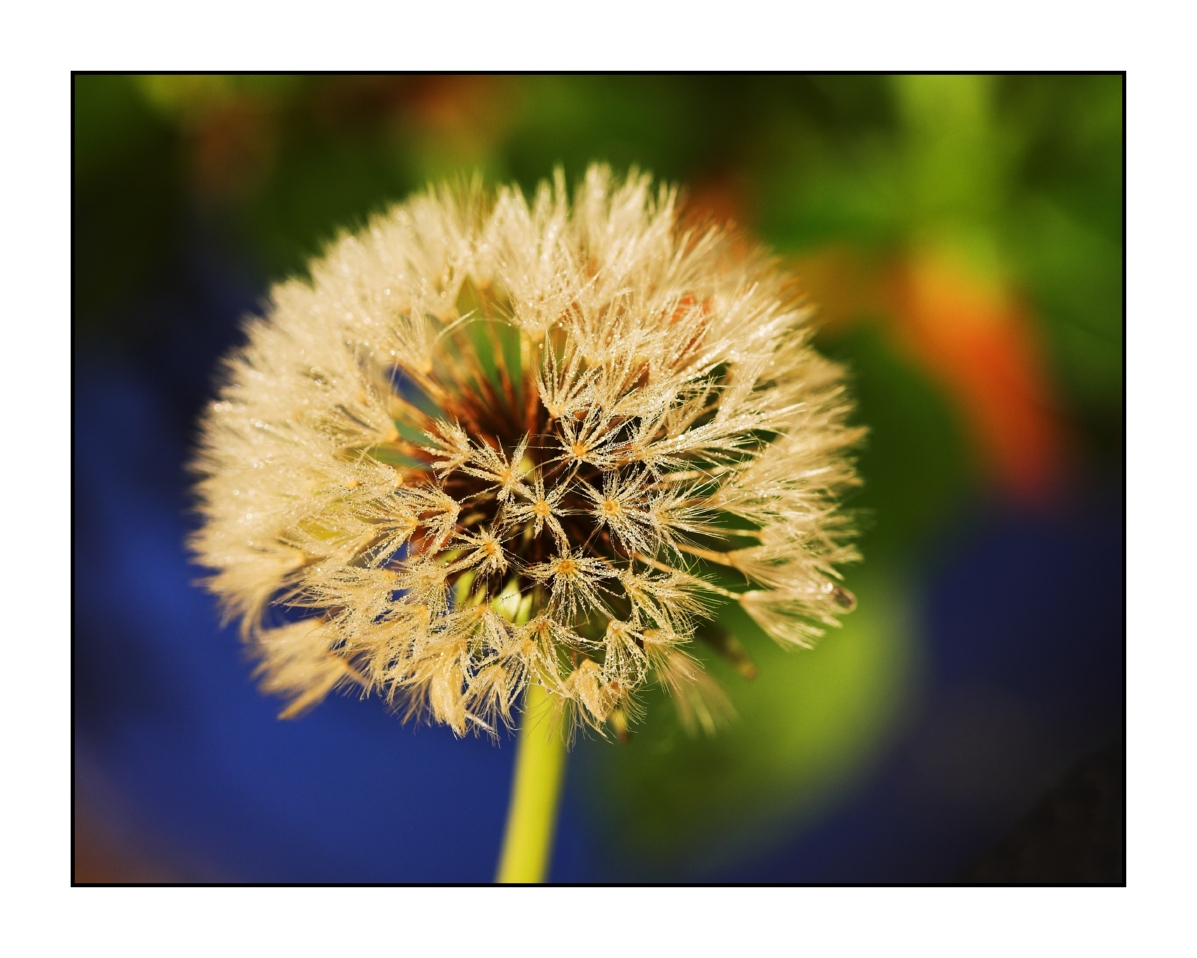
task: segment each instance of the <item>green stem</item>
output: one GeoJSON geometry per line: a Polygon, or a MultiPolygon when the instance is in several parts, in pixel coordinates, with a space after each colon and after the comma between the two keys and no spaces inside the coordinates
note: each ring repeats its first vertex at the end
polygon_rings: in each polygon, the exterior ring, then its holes
{"type": "Polygon", "coordinates": [[[529,685],[525,698],[522,721],[518,736],[516,762],[507,822],[496,881],[500,883],[542,883],[546,881],[550,862],[560,788],[564,777],[566,752],[560,718],[550,702],[548,692],[538,682],[529,685]]]}

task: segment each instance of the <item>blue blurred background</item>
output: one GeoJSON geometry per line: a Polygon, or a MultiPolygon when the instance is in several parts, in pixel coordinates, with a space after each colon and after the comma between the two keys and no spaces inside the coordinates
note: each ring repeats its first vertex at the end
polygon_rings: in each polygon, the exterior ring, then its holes
{"type": "Polygon", "coordinates": [[[335,696],[299,721],[278,722],[279,703],[258,695],[234,628],[223,627],[182,544],[193,523],[185,465],[219,357],[238,341],[241,318],[261,309],[271,281],[299,273],[328,240],[432,180],[465,172],[530,188],[560,163],[572,180],[594,159],[687,185],[689,201],[756,234],[802,278],[820,309],[819,348],[847,363],[869,439],[860,456],[863,564],[847,572],[860,608],[812,652],[781,652],[745,619],[724,620],[760,668],[752,683],[719,660],[708,664],[729,692],[740,718],[716,738],[689,739],[659,698],[630,744],[585,740],[572,752],[552,877],[556,881],[951,882],[968,878],[1077,763],[1123,739],[1123,85],[1121,76],[249,77],[77,76],[74,81],[73,631],[76,881],[485,882],[493,876],[508,796],[514,741],[457,740],[444,728],[404,726],[377,701],[335,696]]]}

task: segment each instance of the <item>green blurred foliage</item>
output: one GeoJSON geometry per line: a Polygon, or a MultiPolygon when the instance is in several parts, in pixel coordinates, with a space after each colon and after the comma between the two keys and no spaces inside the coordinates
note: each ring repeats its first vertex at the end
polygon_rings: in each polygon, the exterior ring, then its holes
{"type": "Polygon", "coordinates": [[[964,431],[955,410],[929,377],[895,351],[877,327],[859,326],[828,344],[828,354],[848,365],[858,406],[857,418],[870,429],[859,455],[858,466],[866,481],[860,493],[846,504],[857,513],[865,534],[864,547],[869,560],[908,554],[924,544],[969,489],[970,463],[964,431]]]}
{"type": "Polygon", "coordinates": [[[325,241],[434,178],[480,171],[493,180],[514,179],[528,189],[559,164],[574,178],[594,159],[640,168],[695,187],[718,183],[737,195],[740,218],[783,254],[840,241],[878,252],[915,244],[946,245],[977,268],[1024,289],[1037,307],[1059,384],[1092,420],[1108,417],[1121,406],[1122,80],[1116,76],[794,76],[603,76],[463,78],[389,77],[151,77],[79,76],[75,81],[77,305],[80,323],[100,322],[119,303],[162,280],[183,231],[198,221],[271,276],[299,271],[325,241]]]}
{"type": "MultiPolygon", "coordinates": [[[[221,251],[262,283],[300,272],[325,242],[432,180],[477,174],[531,188],[560,164],[572,180],[594,159],[686,184],[696,204],[742,223],[785,258],[849,249],[869,278],[925,250],[947,256],[981,285],[1010,290],[1028,304],[1055,394],[1083,456],[1111,468],[1120,462],[1122,425],[1123,82],[1118,76],[653,76],[495,77],[150,77],[75,77],[74,286],[76,328],[88,338],[131,345],[159,331],[138,326],[134,305],[171,293],[196,242],[221,251]]],[[[782,652],[735,611],[725,621],[761,668],[751,684],[716,661],[713,671],[729,689],[740,719],[717,737],[688,739],[659,696],[629,747],[586,746],[576,764],[617,855],[636,856],[646,875],[676,866],[699,867],[778,828],[794,829],[864,770],[917,692],[919,629],[899,574],[980,480],[964,417],[947,389],[898,342],[885,302],[849,297],[846,320],[820,334],[820,346],[847,365],[869,437],[859,452],[864,489],[849,505],[861,514],[865,565],[848,573],[860,608],[813,652],[782,652]]]]}

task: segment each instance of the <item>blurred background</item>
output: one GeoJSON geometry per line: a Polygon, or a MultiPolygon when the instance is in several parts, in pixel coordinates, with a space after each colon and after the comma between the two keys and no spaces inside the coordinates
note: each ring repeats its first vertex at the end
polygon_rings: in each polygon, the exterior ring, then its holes
{"type": "Polygon", "coordinates": [[[494,874],[508,796],[515,741],[455,740],[448,729],[404,726],[377,701],[335,696],[299,721],[278,722],[279,703],[257,694],[234,628],[223,627],[182,544],[193,525],[185,466],[217,363],[276,280],[299,273],[333,236],[432,181],[465,172],[530,189],[560,164],[573,182],[593,159],[686,185],[689,203],[742,226],[786,260],[820,308],[819,348],[847,364],[868,440],[860,455],[863,563],[846,573],[860,606],[812,652],[781,652],[745,618],[725,619],[760,671],[752,682],[718,659],[708,666],[729,691],[740,718],[715,739],[686,737],[667,703],[656,698],[630,744],[585,740],[572,752],[552,873],[553,881],[874,882],[1122,881],[1123,768],[1123,89],[1122,76],[76,76],[73,81],[73,676],[75,880],[82,882],[488,882],[494,874]]]}

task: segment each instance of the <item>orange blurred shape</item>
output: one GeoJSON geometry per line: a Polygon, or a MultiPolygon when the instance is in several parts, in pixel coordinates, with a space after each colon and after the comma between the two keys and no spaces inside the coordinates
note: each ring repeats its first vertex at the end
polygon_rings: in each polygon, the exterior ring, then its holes
{"type": "Polygon", "coordinates": [[[699,178],[691,184],[684,185],[679,193],[682,229],[692,231],[691,243],[696,242],[712,227],[727,229],[733,255],[742,256],[752,251],[757,246],[751,232],[752,206],[744,182],[732,173],[725,172],[699,178]]]}
{"type": "Polygon", "coordinates": [[[414,114],[429,127],[444,132],[456,132],[468,127],[490,112],[495,100],[500,94],[500,80],[496,77],[477,75],[435,75],[420,77],[412,83],[409,101],[414,114]]]}
{"type": "Polygon", "coordinates": [[[456,152],[473,153],[489,151],[505,138],[522,108],[519,84],[506,76],[462,75],[431,75],[413,78],[405,90],[404,108],[408,121],[425,136],[446,146],[456,152]]]}
{"type": "Polygon", "coordinates": [[[1064,452],[1063,427],[1039,353],[1030,316],[1006,289],[991,287],[941,258],[916,255],[893,270],[887,292],[900,335],[906,346],[954,398],[966,418],[988,468],[1003,489],[1023,500],[1039,500],[1050,494],[1061,475],[1064,452]]]}
{"type": "Polygon", "coordinates": [[[809,252],[791,262],[801,287],[816,310],[816,320],[820,326],[836,330],[863,319],[876,319],[892,311],[881,278],[883,272],[880,264],[868,260],[847,246],[836,244],[809,252]]]}
{"type": "Polygon", "coordinates": [[[73,839],[73,868],[72,879],[75,884],[153,884],[177,882],[182,879],[168,868],[149,860],[142,854],[115,837],[103,818],[92,809],[84,797],[77,793],[75,799],[73,839]]]}
{"type": "Polygon", "coordinates": [[[729,175],[705,176],[683,190],[681,197],[688,224],[710,223],[722,226],[737,226],[742,228],[748,223],[747,206],[741,185],[729,175]]]}
{"type": "Polygon", "coordinates": [[[253,193],[265,183],[273,169],[277,151],[275,120],[270,104],[260,98],[245,96],[220,105],[208,111],[196,125],[193,136],[192,173],[201,198],[219,201],[236,202],[253,193]]]}

